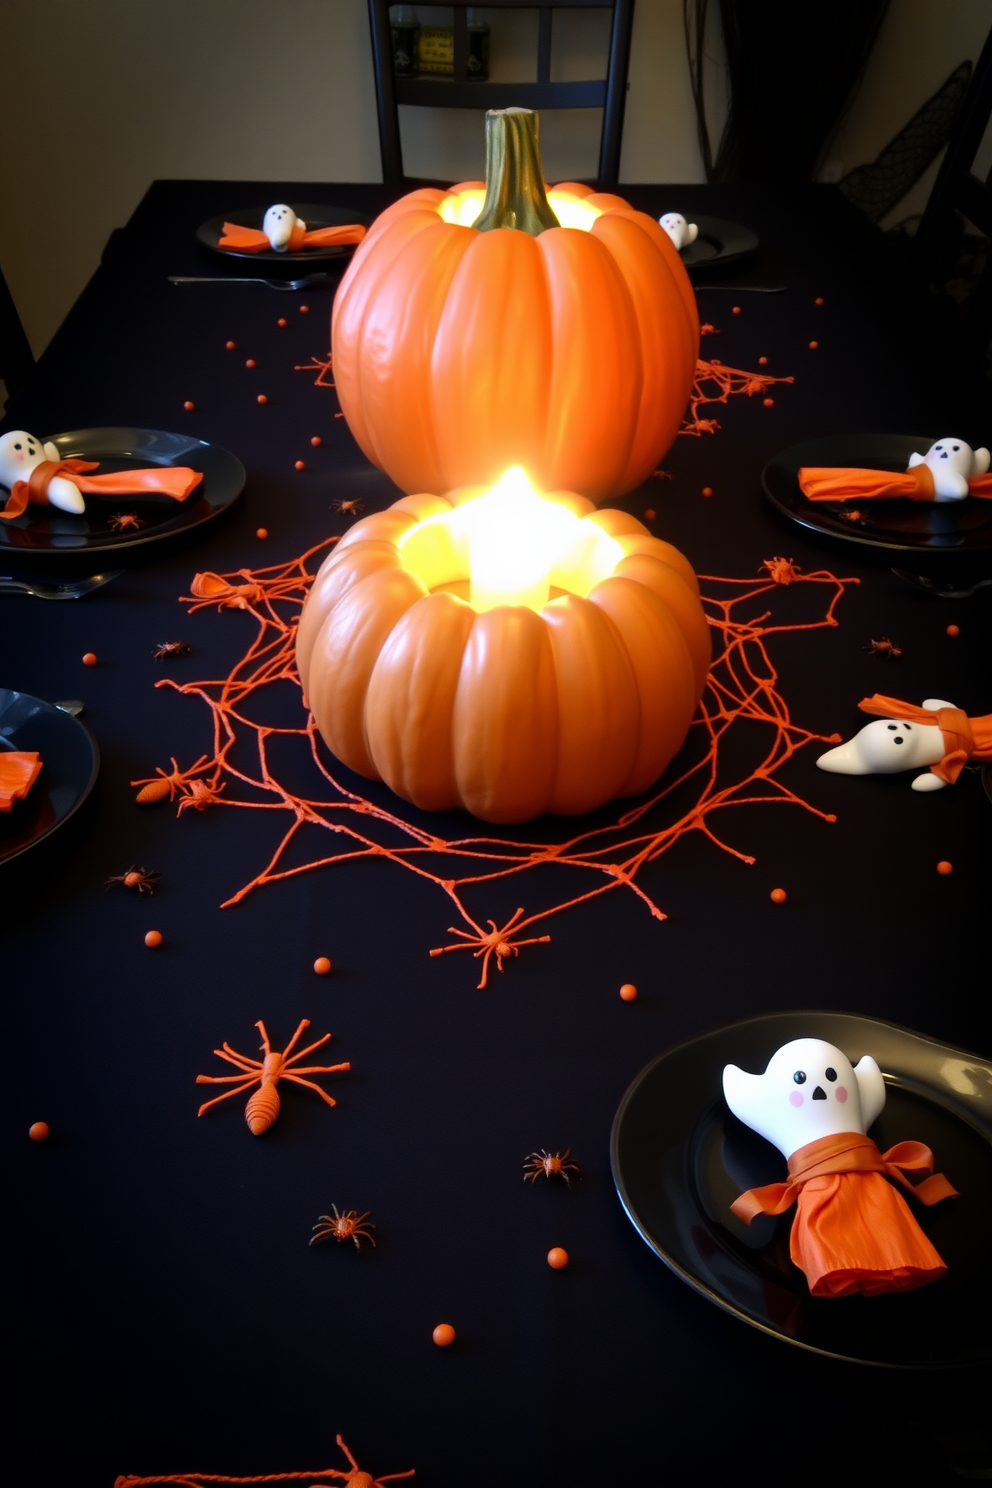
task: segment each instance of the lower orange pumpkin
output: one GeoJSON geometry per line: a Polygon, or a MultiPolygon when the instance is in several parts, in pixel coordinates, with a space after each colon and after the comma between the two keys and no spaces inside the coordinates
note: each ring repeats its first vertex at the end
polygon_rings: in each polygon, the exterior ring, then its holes
{"type": "Polygon", "coordinates": [[[463,807],[488,823],[517,823],[544,813],[583,814],[613,798],[640,793],[655,781],[681,747],[702,693],[710,659],[710,637],[692,567],[676,548],[652,536],[636,518],[565,492],[549,495],[576,515],[577,549],[598,551],[598,571],[563,562],[551,575],[551,598],[539,612],[519,603],[477,611],[470,602],[467,561],[443,518],[483,495],[482,487],[468,487],[447,496],[413,495],[355,524],[320,568],[301,616],[296,648],[301,681],[319,731],[331,751],[357,774],[383,780],[403,799],[429,811],[463,807]]]}

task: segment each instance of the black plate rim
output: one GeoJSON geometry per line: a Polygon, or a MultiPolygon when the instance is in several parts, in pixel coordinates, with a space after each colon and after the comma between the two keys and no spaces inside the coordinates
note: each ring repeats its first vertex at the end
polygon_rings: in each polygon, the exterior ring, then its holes
{"type": "Polygon", "coordinates": [[[743,224],[727,219],[708,215],[690,214],[686,220],[694,221],[699,230],[699,237],[714,239],[724,242],[729,238],[736,243],[711,257],[697,261],[683,261],[687,272],[702,272],[709,268],[738,262],[756,252],[760,245],[760,239],[752,229],[743,224]]]}
{"type": "MultiPolygon", "coordinates": [[[[196,229],[196,237],[200,244],[223,258],[274,265],[283,264],[301,265],[342,259],[354,253],[358,244],[344,244],[300,250],[292,253],[279,253],[272,249],[253,253],[219,247],[218,240],[225,220],[247,227],[258,222],[272,203],[265,206],[250,206],[234,208],[204,220],[196,229]]],[[[348,207],[340,209],[333,204],[289,202],[291,209],[306,222],[321,220],[314,214],[331,210],[348,212],[356,223],[369,227],[375,219],[367,214],[348,207]]]]}
{"type": "MultiPolygon", "coordinates": [[[[666,1267],[697,1293],[726,1313],[776,1341],[818,1356],[865,1367],[890,1370],[903,1374],[982,1367],[974,1361],[910,1362],[871,1359],[833,1351],[793,1338],[736,1307],[674,1259],[644,1227],[635,1212],[620,1169],[619,1145],[622,1123],[628,1107],[645,1079],[660,1064],[685,1049],[726,1033],[763,1024],[771,1025],[785,1018],[845,1018],[937,1045],[943,1050],[988,1064],[988,1056],[945,1043],[919,1031],[887,1020],[838,1009],[785,1009],[723,1024],[663,1049],[638,1071],[625,1090],[614,1117],[610,1140],[610,1159],[613,1182],[625,1213],[639,1236],[666,1267]]],[[[963,1112],[955,1109],[953,1114],[964,1121],[963,1112]]],[[[989,1132],[979,1132],[986,1140],[992,1142],[989,1132]]]]}
{"type": "Polygon", "coordinates": [[[51,713],[60,715],[60,727],[63,720],[77,728],[83,735],[89,747],[91,756],[90,772],[86,783],[76,801],[63,816],[51,824],[40,834],[8,854],[0,854],[0,872],[10,863],[37,847],[69,822],[86,802],[94,787],[99,774],[101,761],[98,743],[90,730],[78,717],[57,705],[15,688],[5,688],[6,691],[37,704],[51,713]]]}
{"type": "MultiPolygon", "coordinates": [[[[243,494],[247,480],[247,472],[239,457],[226,447],[215,442],[190,436],[193,444],[214,452],[233,463],[232,474],[239,484],[235,494],[180,528],[158,528],[146,533],[123,534],[96,540],[81,547],[20,548],[0,542],[0,561],[9,561],[22,569],[31,567],[35,561],[41,564],[68,562],[76,564],[92,555],[95,559],[143,556],[148,548],[198,531],[231,509],[243,494]]],[[[115,444],[121,447],[139,442],[144,438],[186,438],[176,431],[120,425],[86,427],[44,435],[43,440],[57,445],[63,458],[71,458],[83,440],[88,440],[92,446],[103,447],[105,458],[113,458],[115,444]],[[117,436],[133,436],[123,440],[117,436]]],[[[202,493],[189,499],[195,501],[206,499],[202,493]]],[[[180,515],[182,508],[178,507],[175,515],[180,515]]]]}
{"type": "Polygon", "coordinates": [[[992,547],[992,527],[986,540],[980,543],[969,543],[967,534],[960,545],[943,547],[876,537],[850,529],[826,527],[814,519],[815,505],[806,503],[811,508],[808,513],[783,503],[772,489],[769,477],[770,469],[799,458],[797,452],[831,438],[871,441],[876,440],[904,440],[915,449],[928,448],[938,436],[852,431],[846,434],[815,436],[783,448],[767,461],[761,472],[761,484],[766,499],[787,520],[806,531],[828,540],[848,543],[855,547],[949,561],[985,553],[992,547]]]}

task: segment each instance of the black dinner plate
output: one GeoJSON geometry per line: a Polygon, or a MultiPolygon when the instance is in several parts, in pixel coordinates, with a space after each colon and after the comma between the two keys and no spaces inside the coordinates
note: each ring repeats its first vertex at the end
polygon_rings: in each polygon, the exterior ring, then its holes
{"type": "Polygon", "coordinates": [[[754,253],[759,245],[759,239],[752,230],[740,224],[719,218],[688,214],[687,220],[696,222],[698,234],[694,242],[681,250],[680,256],[687,269],[704,268],[737,262],[754,253]]]}
{"type": "Polygon", "coordinates": [[[614,1179],[623,1207],[643,1239],[673,1271],[708,1300],[762,1331],[800,1348],[854,1362],[895,1368],[925,1369],[984,1364],[992,1354],[992,1285],[988,1264],[992,1217],[992,1063],[892,1024],[850,1014],[808,1011],[770,1014],[725,1027],[664,1052],[643,1069],[625,1093],[613,1124],[611,1154],[614,1179]],[[818,1037],[837,1045],[855,1063],[866,1053],[878,1060],[886,1082],[886,1106],[869,1133],[882,1151],[904,1138],[924,1142],[960,1196],[929,1209],[913,1204],[915,1216],[949,1266],[947,1276],[919,1290],[870,1298],[815,1299],[789,1257],[788,1240],[794,1209],[777,1218],[758,1216],[748,1228],[728,1208],[742,1190],[784,1179],[787,1166],[778,1151],[732,1116],[722,1095],[722,1070],[730,1062],[757,1074],[781,1045],[799,1037],[818,1037]]]}
{"type": "Polygon", "coordinates": [[[37,845],[71,818],[90,794],[99,770],[99,749],[88,729],[69,712],[25,693],[0,688],[0,751],[37,751],[44,766],[25,800],[15,802],[10,812],[0,812],[0,866],[37,845]]]}
{"type": "Polygon", "coordinates": [[[787,518],[806,530],[864,547],[899,553],[946,555],[980,553],[992,548],[992,501],[971,497],[955,503],[924,503],[898,498],[879,501],[814,503],[806,499],[799,486],[798,471],[802,466],[837,466],[870,468],[894,472],[905,472],[911,453],[924,454],[937,436],[862,433],[824,436],[788,447],[773,458],[762,471],[762,486],[770,502],[787,518]],[[852,508],[863,514],[858,522],[845,518],[843,512],[852,508]]]}
{"type": "Polygon", "coordinates": [[[99,461],[99,474],[130,468],[186,465],[203,472],[204,480],[183,503],[166,496],[142,495],[108,498],[85,495],[86,511],[78,516],[50,506],[29,505],[21,517],[0,524],[0,565],[54,572],[66,568],[96,570],[123,566],[141,558],[157,556],[164,547],[212,523],[233,506],[244,488],[247,473],[237,457],[222,447],[183,434],[125,427],[85,428],[50,436],[62,457],[99,461]],[[138,529],[120,532],[112,526],[113,515],[134,512],[143,524],[138,529]]]}
{"type": "MultiPolygon", "coordinates": [[[[260,206],[237,209],[209,219],[198,227],[196,235],[201,244],[226,258],[233,258],[267,264],[298,264],[345,258],[353,253],[357,244],[344,244],[327,247],[305,247],[295,252],[278,252],[272,249],[251,253],[223,248],[219,244],[225,222],[261,230],[265,213],[273,202],[260,206]]],[[[351,208],[308,203],[288,203],[297,216],[305,222],[308,230],[352,224],[371,225],[372,217],[351,208]]]]}

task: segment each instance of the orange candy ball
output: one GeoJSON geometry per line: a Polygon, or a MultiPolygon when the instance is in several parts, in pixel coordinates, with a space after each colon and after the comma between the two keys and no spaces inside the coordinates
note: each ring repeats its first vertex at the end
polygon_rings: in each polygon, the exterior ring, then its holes
{"type": "Polygon", "coordinates": [[[960,635],[960,627],[955,624],[947,625],[946,634],[950,637],[954,638],[960,635]]]}
{"type": "Polygon", "coordinates": [[[269,536],[268,529],[264,527],[259,527],[256,531],[256,539],[265,541],[269,536]]]}
{"type": "Polygon", "coordinates": [[[552,1269],[559,1270],[564,1269],[569,1263],[568,1251],[560,1247],[554,1247],[548,1252],[547,1259],[547,1263],[552,1269]]]}
{"type": "Polygon", "coordinates": [[[711,487],[705,486],[702,489],[701,493],[704,498],[712,497],[713,491],[711,487]]]}
{"type": "Polygon", "coordinates": [[[188,412],[194,411],[195,407],[194,403],[190,400],[186,400],[183,405],[184,410],[188,412]]]}
{"type": "Polygon", "coordinates": [[[163,942],[163,936],[161,932],[156,930],[152,930],[147,932],[144,938],[144,943],[146,947],[154,949],[160,947],[163,942]]]}
{"type": "Polygon", "coordinates": [[[311,445],[316,448],[322,447],[322,439],[318,436],[313,436],[310,441],[311,445]]]}
{"type": "Polygon", "coordinates": [[[35,1142],[43,1141],[49,1136],[50,1130],[48,1124],[44,1122],[35,1122],[30,1126],[28,1134],[30,1139],[35,1142]]]}
{"type": "Polygon", "coordinates": [[[942,860],[937,863],[937,872],[942,876],[949,876],[953,871],[953,866],[951,862],[946,860],[942,860]]]}
{"type": "Polygon", "coordinates": [[[268,401],[267,396],[263,394],[259,394],[257,397],[257,403],[260,405],[266,405],[268,401]]]}
{"type": "Polygon", "coordinates": [[[823,297],[817,297],[814,302],[816,306],[821,306],[825,303],[823,297]]]}
{"type": "Polygon", "coordinates": [[[786,902],[787,898],[787,894],[785,890],[781,888],[776,888],[771,891],[770,896],[771,901],[776,904],[782,904],[786,902]]]}
{"type": "Polygon", "coordinates": [[[227,350],[232,350],[236,349],[236,343],[232,340],[228,340],[225,344],[227,350]]]}
{"type": "Polygon", "coordinates": [[[304,461],[299,459],[294,462],[294,468],[298,471],[302,471],[306,468],[304,461]]]}
{"type": "Polygon", "coordinates": [[[809,349],[813,350],[818,349],[819,342],[815,340],[809,341],[809,349]]]}
{"type": "Polygon", "coordinates": [[[432,1337],[434,1342],[438,1347],[445,1348],[449,1347],[455,1340],[456,1335],[455,1330],[451,1324],[443,1323],[436,1326],[433,1330],[432,1337]]]}
{"type": "Polygon", "coordinates": [[[316,974],[323,976],[329,975],[333,967],[330,958],[322,956],[317,958],[313,964],[313,969],[316,974]]]}
{"type": "Polygon", "coordinates": [[[245,364],[247,369],[254,369],[257,365],[255,360],[251,358],[247,359],[245,364]]]}
{"type": "Polygon", "coordinates": [[[774,406],[774,402],[775,400],[771,397],[767,397],[763,399],[763,404],[766,408],[770,408],[774,406]]]}
{"type": "Polygon", "coordinates": [[[620,987],[619,994],[622,1000],[629,1002],[636,1000],[638,993],[635,984],[625,983],[620,987]]]}
{"type": "Polygon", "coordinates": [[[651,508],[647,508],[643,514],[645,520],[649,522],[656,520],[656,511],[651,508]]]}
{"type": "Polygon", "coordinates": [[[741,306],[732,306],[732,314],[737,315],[741,314],[741,306]]]}
{"type": "Polygon", "coordinates": [[[284,318],[278,318],[277,324],[279,328],[285,328],[289,322],[284,318]]]}
{"type": "Polygon", "coordinates": [[[301,314],[308,314],[310,309],[308,305],[304,304],[300,304],[299,310],[301,314]]]}
{"type": "Polygon", "coordinates": [[[85,666],[92,667],[97,665],[98,659],[95,653],[87,652],[82,656],[82,661],[85,666]]]}
{"type": "Polygon", "coordinates": [[[761,356],[758,360],[758,365],[763,366],[767,365],[768,361],[767,356],[761,356]]]}

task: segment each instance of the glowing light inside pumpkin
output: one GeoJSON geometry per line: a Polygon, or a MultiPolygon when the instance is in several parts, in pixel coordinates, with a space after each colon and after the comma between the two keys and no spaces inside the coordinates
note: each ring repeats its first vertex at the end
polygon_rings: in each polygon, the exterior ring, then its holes
{"type": "MultiPolygon", "coordinates": [[[[570,193],[548,190],[548,200],[562,227],[588,231],[601,213],[597,207],[589,205],[586,200],[570,193]]],[[[444,198],[437,209],[445,222],[470,227],[481,213],[485,200],[485,189],[469,188],[461,192],[444,198]]]]}
{"type": "Polygon", "coordinates": [[[624,550],[590,518],[578,515],[567,503],[570,498],[542,497],[534,491],[522,469],[513,466],[489,491],[454,493],[455,509],[423,520],[403,534],[398,544],[405,569],[417,575],[429,590],[448,588],[465,598],[480,612],[501,605],[524,605],[539,612],[557,590],[583,596],[613,571],[624,550]]]}

